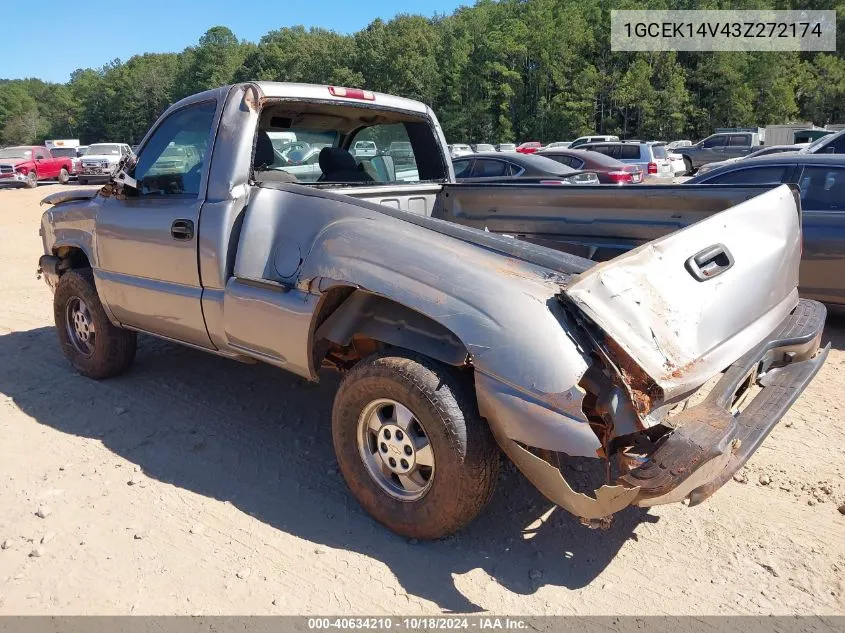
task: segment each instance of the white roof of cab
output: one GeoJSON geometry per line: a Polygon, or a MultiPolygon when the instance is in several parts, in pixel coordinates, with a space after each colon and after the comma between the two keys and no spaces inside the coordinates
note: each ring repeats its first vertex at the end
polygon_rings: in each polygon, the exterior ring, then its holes
{"type": "Polygon", "coordinates": [[[342,103],[349,103],[366,104],[408,111],[425,115],[427,111],[426,105],[422,102],[377,92],[373,92],[375,99],[371,101],[352,98],[335,96],[330,94],[328,85],[297,83],[271,82],[255,82],[266,98],[300,98],[308,100],[315,99],[336,101],[342,103]]]}

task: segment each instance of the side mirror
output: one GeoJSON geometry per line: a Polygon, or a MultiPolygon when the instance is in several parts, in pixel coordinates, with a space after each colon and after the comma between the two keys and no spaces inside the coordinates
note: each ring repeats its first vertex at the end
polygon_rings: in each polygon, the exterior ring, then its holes
{"type": "Polygon", "coordinates": [[[115,184],[119,186],[127,186],[137,190],[137,183],[133,176],[137,161],[137,157],[133,155],[129,155],[120,160],[113,174],[112,179],[115,184]]]}

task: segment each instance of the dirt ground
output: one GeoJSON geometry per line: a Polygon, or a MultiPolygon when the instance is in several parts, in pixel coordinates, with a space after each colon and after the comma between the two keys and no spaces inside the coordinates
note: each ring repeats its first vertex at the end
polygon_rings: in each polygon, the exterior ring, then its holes
{"type": "Polygon", "coordinates": [[[512,468],[506,469],[494,498],[481,516],[460,535],[440,542],[416,543],[394,536],[374,522],[352,501],[336,468],[330,438],[329,411],[337,380],[330,374],[316,386],[269,367],[243,365],[149,338],[142,338],[135,367],[121,378],[98,383],[76,375],[61,355],[54,332],[50,291],[34,274],[42,246],[38,237],[39,199],[61,187],[50,185],[33,190],[0,189],[0,506],[0,614],[409,614],[488,611],[509,614],[845,614],[845,517],[837,508],[845,503],[844,414],[845,319],[831,319],[826,337],[835,347],[820,374],[738,477],[700,507],[671,506],[621,512],[608,532],[588,530],[564,512],[552,509],[512,468]]]}

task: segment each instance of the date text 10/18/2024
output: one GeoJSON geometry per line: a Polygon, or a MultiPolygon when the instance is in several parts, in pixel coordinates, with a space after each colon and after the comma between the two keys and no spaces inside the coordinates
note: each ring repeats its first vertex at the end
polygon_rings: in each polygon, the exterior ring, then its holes
{"type": "Polygon", "coordinates": [[[341,617],[337,618],[323,617],[308,618],[307,625],[308,630],[420,630],[524,630],[529,628],[528,624],[524,619],[508,617],[413,617],[401,618],[379,617],[341,617]]]}

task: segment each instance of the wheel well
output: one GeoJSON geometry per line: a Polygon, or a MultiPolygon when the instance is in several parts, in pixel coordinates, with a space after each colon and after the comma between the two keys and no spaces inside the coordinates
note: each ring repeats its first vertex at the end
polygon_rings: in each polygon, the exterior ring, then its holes
{"type": "Polygon", "coordinates": [[[54,253],[62,260],[60,267],[61,271],[72,269],[86,268],[90,268],[91,264],[86,254],[81,248],[68,246],[63,246],[55,249],[54,253]]]}
{"type": "Polygon", "coordinates": [[[318,310],[312,330],[312,348],[314,356],[314,366],[318,367],[324,362],[343,369],[349,368],[361,359],[379,350],[389,346],[413,351],[452,366],[464,366],[468,364],[468,350],[453,332],[433,319],[413,309],[385,297],[347,286],[339,286],[328,290],[318,310]]]}

